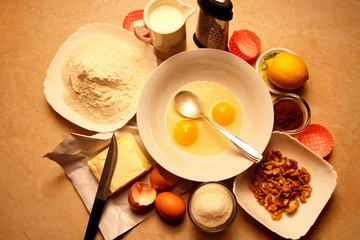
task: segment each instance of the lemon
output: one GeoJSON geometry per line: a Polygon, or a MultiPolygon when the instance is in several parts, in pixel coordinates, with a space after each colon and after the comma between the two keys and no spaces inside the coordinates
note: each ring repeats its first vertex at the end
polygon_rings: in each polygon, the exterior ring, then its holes
{"type": "Polygon", "coordinates": [[[308,79],[308,71],[307,67],[305,63],[301,58],[294,54],[286,52],[282,52],[269,59],[264,62],[267,68],[268,77],[273,84],[280,88],[288,90],[292,90],[301,87],[308,79]]]}

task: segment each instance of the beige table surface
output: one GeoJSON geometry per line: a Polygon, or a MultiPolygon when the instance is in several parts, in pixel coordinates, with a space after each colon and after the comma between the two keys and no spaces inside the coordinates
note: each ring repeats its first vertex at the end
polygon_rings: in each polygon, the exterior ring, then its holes
{"type": "MultiPolygon", "coordinates": [[[[56,52],[69,35],[87,23],[103,22],[121,25],[126,14],[132,10],[145,8],[147,1],[113,0],[0,0],[0,151],[0,239],[82,239],[89,218],[89,214],[73,186],[60,166],[41,156],[50,151],[70,133],[94,134],[71,123],[56,113],[45,100],[43,83],[50,63],[56,52]]],[[[360,138],[360,0],[272,0],[261,0],[255,1],[233,0],[234,9],[234,17],[230,24],[230,32],[239,29],[249,29],[258,34],[262,43],[262,51],[275,46],[282,46],[292,49],[304,59],[308,66],[311,79],[299,94],[307,100],[312,110],[312,123],[320,123],[330,130],[334,139],[334,149],[327,159],[338,173],[338,185],[332,197],[317,220],[304,239],[356,239],[360,232],[359,221],[360,138]]],[[[237,217],[233,225],[225,232],[210,236],[199,232],[191,223],[187,216],[179,224],[169,224],[155,214],[122,236],[124,239],[282,239],[249,216],[243,209],[239,208],[237,217]]],[[[190,48],[197,48],[192,41],[192,35],[195,31],[198,11],[187,21],[188,43],[190,48]]],[[[186,0],[186,2],[198,7],[195,0],[186,0]]],[[[102,239],[102,235],[98,231],[96,239],[102,239]]],[[[182,196],[187,201],[189,192],[182,196]]]]}

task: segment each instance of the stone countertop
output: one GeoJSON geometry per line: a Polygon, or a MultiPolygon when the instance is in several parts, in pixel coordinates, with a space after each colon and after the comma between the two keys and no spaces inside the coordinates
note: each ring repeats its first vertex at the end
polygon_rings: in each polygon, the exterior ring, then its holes
{"type": "MultiPolygon", "coordinates": [[[[99,0],[58,1],[40,0],[1,0],[0,5],[0,71],[1,81],[0,94],[1,98],[0,185],[2,194],[0,198],[0,239],[82,239],[87,225],[89,214],[78,194],[60,166],[42,157],[72,132],[89,135],[94,134],[71,123],[56,113],[46,101],[44,94],[44,81],[48,67],[56,52],[68,36],[84,25],[95,22],[105,22],[121,26],[125,15],[134,9],[143,9],[148,1],[141,0],[132,1],[118,0],[103,1],[99,0]]],[[[358,188],[360,171],[360,96],[358,92],[360,88],[360,2],[356,0],[321,0],[317,1],[305,0],[252,1],[232,0],[234,17],[230,24],[230,35],[234,30],[249,29],[260,37],[263,51],[271,47],[280,46],[293,50],[304,59],[309,69],[310,79],[298,94],[305,98],[311,107],[312,115],[311,123],[318,123],[327,127],[332,134],[334,141],[333,151],[326,159],[334,168],[338,175],[338,184],[331,198],[312,227],[302,239],[356,239],[359,234],[360,208],[358,188]]],[[[187,216],[178,224],[169,224],[156,213],[122,236],[122,239],[282,239],[259,223],[239,207],[236,220],[225,232],[213,235],[206,235],[195,228],[187,216]]],[[[187,20],[188,48],[196,48],[191,36],[195,32],[198,11],[187,20]]],[[[195,0],[184,0],[184,2],[198,7],[195,0]]],[[[102,235],[98,232],[95,239],[102,239],[102,235]]],[[[187,200],[190,193],[185,193],[182,197],[187,200]]]]}

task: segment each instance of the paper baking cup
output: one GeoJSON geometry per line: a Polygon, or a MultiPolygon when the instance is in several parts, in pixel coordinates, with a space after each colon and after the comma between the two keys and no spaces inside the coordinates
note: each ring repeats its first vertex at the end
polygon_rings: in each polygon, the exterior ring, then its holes
{"type": "Polygon", "coordinates": [[[250,61],[257,57],[258,56],[260,52],[261,46],[260,38],[253,32],[249,30],[236,30],[238,31],[234,31],[231,37],[229,42],[229,46],[230,52],[238,56],[246,61],[250,61]]]}
{"type": "Polygon", "coordinates": [[[328,130],[328,129],[323,126],[319,124],[310,124],[306,129],[299,134],[299,141],[315,152],[322,157],[325,157],[329,155],[332,149],[333,145],[333,139],[331,134],[328,130]]]}
{"type": "MultiPolygon", "coordinates": [[[[132,25],[134,21],[141,20],[143,19],[143,16],[144,10],[135,10],[131,12],[124,18],[123,27],[125,29],[132,32],[133,30],[133,29],[132,25]]],[[[149,31],[147,28],[143,27],[139,27],[138,29],[137,27],[137,32],[144,37],[149,37],[150,35],[149,31]]]]}

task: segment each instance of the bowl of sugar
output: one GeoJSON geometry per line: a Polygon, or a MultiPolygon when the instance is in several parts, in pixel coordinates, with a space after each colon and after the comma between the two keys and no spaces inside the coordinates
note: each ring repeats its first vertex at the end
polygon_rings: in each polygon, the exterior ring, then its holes
{"type": "Polygon", "coordinates": [[[196,187],[189,197],[188,204],[188,213],[189,217],[194,225],[204,232],[210,233],[214,233],[223,231],[229,227],[232,223],[236,217],[237,211],[237,203],[235,195],[228,189],[226,185],[220,182],[205,182],[196,187]]]}

